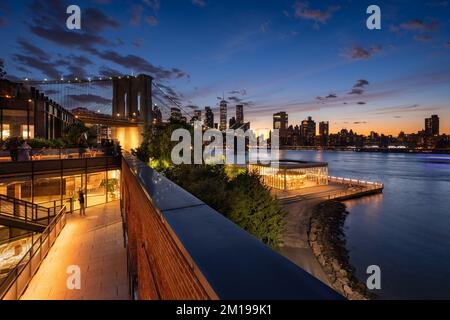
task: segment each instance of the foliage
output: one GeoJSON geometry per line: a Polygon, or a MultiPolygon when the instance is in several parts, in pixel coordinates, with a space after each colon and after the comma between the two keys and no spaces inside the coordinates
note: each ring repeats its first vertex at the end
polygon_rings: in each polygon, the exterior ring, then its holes
{"type": "Polygon", "coordinates": [[[20,143],[20,139],[17,137],[8,137],[3,143],[3,147],[8,150],[10,150],[12,148],[16,148],[18,147],[20,143]]]}
{"type": "Polygon", "coordinates": [[[141,145],[136,149],[132,149],[132,154],[145,163],[149,163],[150,159],[153,167],[157,170],[165,170],[172,165],[171,158],[171,152],[173,148],[177,143],[176,141],[171,141],[172,132],[177,129],[183,128],[189,130],[192,128],[183,122],[174,122],[165,127],[151,125],[146,127],[142,135],[143,137],[141,145]]]}
{"type": "Polygon", "coordinates": [[[7,74],[4,68],[4,60],[2,59],[0,59],[0,79],[4,78],[6,75],[7,74]]]}
{"type": "Polygon", "coordinates": [[[170,167],[165,173],[168,178],[185,189],[216,210],[226,215],[229,211],[230,205],[230,200],[228,197],[228,178],[224,170],[224,165],[179,165],[170,167]]]}
{"type": "Polygon", "coordinates": [[[262,183],[260,176],[255,172],[245,172],[238,175],[230,183],[231,190],[228,197],[232,200],[229,206],[231,206],[228,218],[236,223],[262,241],[274,248],[278,248],[281,243],[281,237],[284,227],[283,218],[285,214],[281,209],[277,200],[270,193],[270,189],[262,183]]]}
{"type": "Polygon", "coordinates": [[[170,167],[166,172],[166,176],[171,180],[193,194],[219,212],[225,215],[231,220],[263,242],[276,249],[280,247],[282,234],[284,227],[283,218],[285,214],[280,208],[278,200],[271,195],[269,188],[263,184],[258,174],[253,172],[249,172],[240,168],[238,173],[230,178],[227,172],[227,167],[222,165],[179,165],[170,167]]]}
{"type": "Polygon", "coordinates": [[[59,139],[58,140],[54,140],[41,138],[33,138],[35,139],[31,139],[27,140],[28,144],[33,148],[59,148],[63,147],[63,141],[59,139]]]}
{"type": "Polygon", "coordinates": [[[265,243],[274,248],[278,248],[281,243],[281,238],[284,226],[283,219],[285,213],[281,210],[278,200],[271,195],[270,191],[262,182],[257,173],[250,173],[244,168],[235,166],[213,165],[190,165],[184,164],[175,166],[171,161],[171,150],[178,142],[171,142],[171,135],[174,130],[180,128],[193,129],[184,123],[173,122],[166,127],[150,126],[144,130],[142,144],[131,152],[136,156],[177,184],[213,208],[227,217],[265,243]]]}
{"type": "Polygon", "coordinates": [[[79,146],[79,142],[80,138],[83,134],[87,134],[87,142],[86,140],[87,145],[84,147],[91,146],[95,146],[96,144],[97,136],[96,131],[94,127],[90,128],[86,126],[83,122],[78,121],[71,124],[64,128],[63,135],[63,141],[66,147],[74,147],[79,146]]]}

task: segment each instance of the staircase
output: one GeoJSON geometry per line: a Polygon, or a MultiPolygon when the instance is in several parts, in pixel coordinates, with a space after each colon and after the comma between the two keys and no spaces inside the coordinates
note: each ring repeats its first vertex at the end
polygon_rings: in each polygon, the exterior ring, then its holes
{"type": "Polygon", "coordinates": [[[0,225],[21,229],[34,232],[43,232],[48,224],[50,223],[51,218],[55,216],[56,212],[56,208],[48,208],[26,201],[14,198],[4,195],[0,195],[0,225]]]}

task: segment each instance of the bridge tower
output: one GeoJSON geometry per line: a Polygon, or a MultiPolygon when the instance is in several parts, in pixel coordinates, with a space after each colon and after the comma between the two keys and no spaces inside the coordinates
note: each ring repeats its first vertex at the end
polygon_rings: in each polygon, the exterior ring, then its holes
{"type": "Polygon", "coordinates": [[[113,118],[128,120],[146,125],[151,123],[152,119],[152,82],[153,78],[145,74],[141,74],[137,76],[130,76],[113,78],[113,89],[112,112],[113,118]]]}

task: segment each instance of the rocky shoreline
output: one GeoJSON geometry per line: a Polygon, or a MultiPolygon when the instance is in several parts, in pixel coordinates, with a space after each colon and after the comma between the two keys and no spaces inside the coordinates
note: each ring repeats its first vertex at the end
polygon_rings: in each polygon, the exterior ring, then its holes
{"type": "Polygon", "coordinates": [[[326,274],[333,288],[349,299],[354,300],[365,300],[375,298],[374,294],[369,292],[364,284],[354,276],[355,268],[349,264],[349,256],[346,247],[346,241],[343,228],[347,213],[345,204],[335,201],[325,201],[314,206],[310,221],[308,236],[308,241],[314,255],[326,274]]]}

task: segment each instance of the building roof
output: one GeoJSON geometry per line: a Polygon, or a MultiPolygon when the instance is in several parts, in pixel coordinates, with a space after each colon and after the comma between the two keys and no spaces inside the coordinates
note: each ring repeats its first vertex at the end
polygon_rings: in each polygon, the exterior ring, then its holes
{"type": "Polygon", "coordinates": [[[255,165],[263,166],[268,167],[275,166],[279,168],[286,169],[295,169],[304,168],[323,167],[328,166],[328,162],[313,162],[294,160],[278,160],[280,161],[275,161],[269,164],[264,164],[260,163],[255,165]]]}

